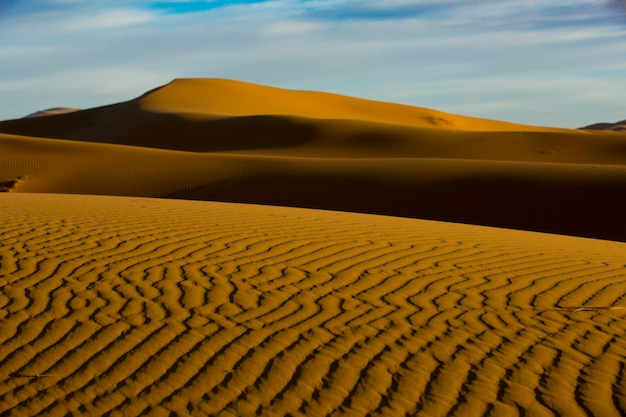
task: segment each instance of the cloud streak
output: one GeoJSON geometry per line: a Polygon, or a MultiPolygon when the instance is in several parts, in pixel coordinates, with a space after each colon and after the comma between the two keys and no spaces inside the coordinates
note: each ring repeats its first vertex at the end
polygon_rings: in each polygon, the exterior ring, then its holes
{"type": "Polygon", "coordinates": [[[200,12],[238,5],[248,5],[258,3],[262,3],[266,0],[223,0],[187,1],[182,1],[154,1],[147,4],[147,7],[156,10],[160,10],[166,13],[174,13],[178,14],[187,13],[195,13],[200,12]]]}
{"type": "Polygon", "coordinates": [[[464,0],[421,1],[393,0],[383,2],[371,0],[165,1],[140,0],[96,2],[84,0],[34,0],[30,2],[16,2],[0,11],[0,119],[18,117],[46,107],[63,106],[83,108],[127,100],[176,77],[225,77],[291,88],[324,90],[370,98],[402,102],[472,115],[528,123],[575,127],[595,122],[623,119],[626,71],[626,26],[616,11],[624,2],[592,0],[558,1],[477,0],[469,4],[464,0]]]}

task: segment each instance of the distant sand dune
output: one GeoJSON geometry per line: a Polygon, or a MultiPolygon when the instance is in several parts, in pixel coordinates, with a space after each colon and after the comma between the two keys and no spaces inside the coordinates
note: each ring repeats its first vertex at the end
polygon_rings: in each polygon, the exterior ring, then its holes
{"type": "Polygon", "coordinates": [[[626,413],[625,343],[626,244],[388,217],[233,204],[128,198],[56,195],[4,194],[0,198],[3,209],[0,282],[0,408],[7,415],[271,415],[517,415],[618,416],[626,413]]]}
{"type": "Polygon", "coordinates": [[[78,111],[79,110],[74,108],[60,107],[53,107],[55,108],[51,108],[35,112],[24,117],[29,118],[46,116],[62,114],[78,111]]]}
{"type": "Polygon", "coordinates": [[[626,120],[624,120],[614,123],[599,123],[593,124],[580,129],[587,130],[604,130],[620,132],[626,132],[626,120]]]}

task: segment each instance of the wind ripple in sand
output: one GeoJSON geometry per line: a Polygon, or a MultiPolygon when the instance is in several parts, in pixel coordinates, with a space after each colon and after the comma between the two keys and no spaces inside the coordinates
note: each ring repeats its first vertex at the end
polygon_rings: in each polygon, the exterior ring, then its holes
{"type": "Polygon", "coordinates": [[[617,416],[626,414],[626,324],[622,304],[626,293],[625,244],[396,218],[246,205],[125,198],[15,194],[0,196],[4,218],[0,251],[0,410],[6,415],[385,415],[518,415],[617,416]]]}

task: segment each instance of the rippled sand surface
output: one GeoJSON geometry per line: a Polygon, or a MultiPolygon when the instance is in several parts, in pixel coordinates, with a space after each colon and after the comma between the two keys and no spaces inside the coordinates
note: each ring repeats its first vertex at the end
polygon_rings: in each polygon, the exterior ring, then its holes
{"type": "Polygon", "coordinates": [[[135,198],[33,194],[3,194],[0,199],[6,221],[1,224],[0,320],[0,408],[10,415],[308,415],[587,415],[620,416],[626,411],[625,342],[626,244],[526,232],[391,217],[251,205],[135,198]]]}

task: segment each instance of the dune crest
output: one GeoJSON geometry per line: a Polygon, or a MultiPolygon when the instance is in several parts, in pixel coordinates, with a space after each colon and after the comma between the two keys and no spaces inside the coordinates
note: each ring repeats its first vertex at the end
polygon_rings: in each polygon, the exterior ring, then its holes
{"type": "Polygon", "coordinates": [[[486,131],[549,131],[558,129],[544,128],[450,114],[436,110],[412,106],[355,98],[336,94],[310,91],[291,90],[225,79],[187,79],[177,79],[166,85],[150,92],[138,99],[140,107],[146,110],[164,113],[193,113],[194,115],[210,117],[222,116],[231,117],[270,115],[302,117],[321,119],[335,119],[354,120],[417,127],[486,131]]]}
{"type": "Polygon", "coordinates": [[[62,114],[69,113],[71,113],[80,110],[75,108],[61,107],[53,107],[55,108],[51,108],[35,112],[28,115],[23,118],[29,118],[46,116],[62,114]]]}

